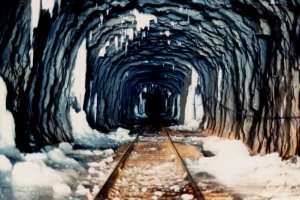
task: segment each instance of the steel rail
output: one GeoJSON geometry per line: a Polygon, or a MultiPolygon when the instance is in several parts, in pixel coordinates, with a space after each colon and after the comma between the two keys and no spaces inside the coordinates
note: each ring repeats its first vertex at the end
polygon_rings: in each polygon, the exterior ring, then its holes
{"type": "Polygon", "coordinates": [[[134,148],[135,143],[137,143],[138,139],[140,133],[137,133],[137,135],[135,139],[129,144],[124,154],[123,154],[118,162],[111,173],[110,174],[94,199],[95,200],[103,200],[106,198],[106,194],[107,194],[111,186],[117,178],[121,169],[122,169],[126,161],[134,148]]]}
{"type": "MultiPolygon", "coordinates": [[[[104,184],[99,191],[94,200],[105,200],[109,191],[111,187],[117,179],[120,173],[120,169],[124,168],[126,160],[128,159],[132,152],[136,143],[138,143],[138,139],[140,134],[139,132],[136,137],[135,140],[130,143],[118,162],[106,180],[104,184]]],[[[169,134],[167,129],[165,129],[161,132],[162,134],[160,135],[165,135],[169,144],[170,147],[174,153],[177,158],[179,164],[186,173],[188,181],[189,181],[194,192],[193,194],[196,195],[193,197],[198,200],[202,200],[206,199],[204,197],[189,171],[183,159],[177,149],[169,134]]]]}
{"type": "Polygon", "coordinates": [[[178,159],[180,160],[180,164],[184,170],[187,174],[187,177],[195,193],[196,197],[197,200],[203,200],[205,199],[199,188],[196,183],[188,169],[187,166],[179,152],[174,143],[172,140],[171,136],[169,135],[168,130],[165,129],[164,131],[167,136],[169,142],[178,159]]]}

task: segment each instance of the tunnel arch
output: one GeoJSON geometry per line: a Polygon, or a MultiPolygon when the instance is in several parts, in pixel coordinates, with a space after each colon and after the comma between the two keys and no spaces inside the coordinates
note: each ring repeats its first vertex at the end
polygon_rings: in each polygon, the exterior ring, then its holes
{"type": "MultiPolygon", "coordinates": [[[[292,1],[278,1],[275,5],[265,0],[251,1],[232,0],[220,1],[190,0],[185,2],[164,0],[151,2],[143,0],[121,1],[114,0],[102,2],[95,0],[80,1],[64,0],[54,5],[53,10],[47,11],[43,9],[39,12],[30,5],[31,1],[27,0],[17,8],[21,23],[10,25],[4,29],[14,33],[8,43],[2,43],[0,47],[1,55],[11,55],[11,60],[0,60],[0,72],[12,90],[8,95],[8,106],[16,116],[17,130],[17,145],[26,150],[34,149],[47,144],[73,140],[73,131],[69,114],[76,105],[70,98],[73,71],[79,50],[85,40],[86,63],[85,96],[82,107],[76,111],[84,111],[89,126],[103,131],[107,131],[118,126],[124,126],[124,116],[134,117],[134,106],[143,81],[149,75],[152,66],[162,68],[161,75],[155,81],[163,87],[169,88],[174,102],[178,93],[181,106],[175,108],[181,113],[178,119],[178,123],[185,123],[183,115],[189,91],[193,69],[197,72],[198,79],[193,86],[194,110],[199,107],[197,126],[212,134],[224,137],[239,138],[249,145],[255,152],[267,152],[278,151],[282,155],[292,155],[298,153],[299,117],[299,51],[295,41],[299,41],[299,3],[292,1]],[[128,104],[129,98],[123,100],[123,96],[132,92],[134,104],[128,104]],[[141,24],[136,18],[147,17],[147,22],[141,24]],[[39,14],[39,21],[31,21],[31,16],[39,14]],[[131,105],[128,112],[119,112],[127,105],[131,105]],[[29,146],[23,145],[22,141],[28,141],[29,146]],[[15,44],[22,40],[22,45],[15,44]],[[127,91],[126,87],[134,87],[127,91]],[[165,75],[169,81],[164,81],[165,75]]],[[[9,37],[1,34],[0,39],[9,37]]]]}

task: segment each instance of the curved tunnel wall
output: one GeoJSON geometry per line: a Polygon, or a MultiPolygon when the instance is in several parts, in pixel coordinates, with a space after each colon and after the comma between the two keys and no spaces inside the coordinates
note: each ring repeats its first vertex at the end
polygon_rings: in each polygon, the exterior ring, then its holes
{"type": "Polygon", "coordinates": [[[95,0],[81,1],[75,0],[48,1],[51,5],[46,4],[47,1],[14,0],[2,7],[0,24],[3,29],[0,33],[0,74],[6,81],[9,91],[8,108],[13,112],[16,123],[17,145],[23,150],[30,151],[46,144],[73,140],[73,129],[70,117],[71,109],[85,113],[87,121],[91,127],[104,131],[120,126],[128,126],[127,121],[144,118],[136,115],[135,108],[139,103],[139,96],[143,87],[149,88],[151,84],[158,84],[160,89],[170,91],[169,102],[170,120],[187,124],[191,121],[201,129],[205,129],[208,133],[224,137],[239,138],[249,145],[253,151],[265,153],[277,151],[283,156],[299,154],[300,115],[299,70],[299,44],[300,38],[299,1],[268,1],[264,0],[250,1],[232,0],[216,1],[194,0],[182,4],[178,1],[147,1],[143,0],[127,1],[112,0],[101,3],[95,0]],[[77,98],[71,91],[74,80],[73,71],[84,42],[86,71],[84,89],[77,98]]]}

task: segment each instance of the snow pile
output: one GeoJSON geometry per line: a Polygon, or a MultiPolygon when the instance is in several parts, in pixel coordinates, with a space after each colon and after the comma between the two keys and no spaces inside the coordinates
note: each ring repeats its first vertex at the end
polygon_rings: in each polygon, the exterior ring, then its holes
{"type": "Polygon", "coordinates": [[[232,189],[236,192],[246,196],[250,199],[251,196],[258,195],[262,198],[281,199],[289,199],[300,194],[300,159],[297,157],[292,160],[282,161],[278,154],[274,153],[266,155],[262,155],[250,156],[247,147],[239,141],[235,140],[230,140],[213,137],[207,137],[197,141],[203,149],[203,151],[208,151],[214,154],[214,156],[201,158],[198,160],[186,160],[188,166],[194,174],[205,172],[215,177],[218,182],[232,189]]]}
{"type": "Polygon", "coordinates": [[[12,115],[6,108],[6,107],[7,87],[3,79],[0,76],[0,152],[8,154],[10,154],[9,152],[15,151],[15,126],[14,119],[12,115]]]}
{"type": "Polygon", "coordinates": [[[59,148],[66,154],[69,154],[73,152],[73,148],[71,144],[66,142],[63,142],[59,144],[59,148]]]}
{"type": "Polygon", "coordinates": [[[83,169],[79,163],[75,160],[72,158],[67,157],[63,152],[63,151],[57,148],[47,153],[49,161],[47,162],[55,164],[57,166],[62,166],[64,168],[68,168],[80,170],[84,170],[83,169]]]}
{"type": "MultiPolygon", "coordinates": [[[[6,156],[0,154],[0,199],[18,199],[22,200],[33,199],[66,199],[66,197],[73,199],[93,199],[98,192],[115,163],[113,157],[115,152],[111,149],[102,150],[90,150],[86,149],[74,150],[72,144],[66,143],[59,143],[59,147],[51,146],[47,146],[40,152],[36,153],[20,154],[19,160],[10,161],[6,156]]],[[[126,137],[126,130],[120,128],[121,136],[123,131],[124,137],[126,137]]],[[[114,137],[120,137],[116,130],[116,134],[114,137]]]]}
{"type": "Polygon", "coordinates": [[[188,124],[180,125],[176,125],[168,127],[173,130],[182,131],[189,131],[193,132],[198,130],[199,128],[200,121],[198,121],[193,119],[189,121],[188,124]]]}
{"type": "Polygon", "coordinates": [[[89,148],[102,148],[100,149],[115,147],[125,142],[127,142],[133,138],[128,135],[129,131],[125,129],[120,128],[110,134],[103,134],[96,130],[91,128],[86,118],[86,114],[83,108],[85,92],[86,72],[87,65],[86,62],[87,57],[86,40],[84,40],[79,48],[74,68],[72,74],[72,83],[70,91],[70,95],[74,100],[75,98],[78,105],[75,106],[80,108],[80,112],[76,112],[75,108],[70,108],[70,117],[74,139],[76,144],[82,147],[89,148]]]}
{"type": "Polygon", "coordinates": [[[2,155],[0,155],[0,173],[5,172],[3,173],[10,172],[12,169],[12,165],[10,161],[6,156],[2,155]]]}
{"type": "Polygon", "coordinates": [[[44,163],[40,162],[24,161],[26,162],[18,162],[18,163],[14,165],[12,172],[12,181],[13,185],[18,186],[27,186],[25,187],[34,186],[52,186],[53,184],[60,183],[64,182],[64,180],[57,171],[45,165],[44,163]]]}
{"type": "Polygon", "coordinates": [[[184,119],[184,123],[185,127],[189,130],[197,130],[201,121],[203,117],[203,110],[202,99],[201,95],[197,94],[196,93],[196,89],[198,84],[199,78],[198,72],[192,67],[191,68],[192,72],[191,77],[191,83],[188,90],[188,95],[186,101],[185,110],[184,115],[185,113],[184,119]]]}
{"type": "Polygon", "coordinates": [[[96,130],[92,130],[92,131],[80,136],[75,138],[75,144],[85,148],[100,149],[114,148],[124,143],[126,143],[133,140],[135,136],[130,136],[129,134],[129,130],[121,128],[118,128],[117,130],[108,134],[101,133],[96,130]]]}
{"type": "Polygon", "coordinates": [[[53,185],[53,187],[52,188],[55,196],[69,196],[71,193],[72,192],[70,187],[68,185],[61,183],[60,183],[53,185]]]}

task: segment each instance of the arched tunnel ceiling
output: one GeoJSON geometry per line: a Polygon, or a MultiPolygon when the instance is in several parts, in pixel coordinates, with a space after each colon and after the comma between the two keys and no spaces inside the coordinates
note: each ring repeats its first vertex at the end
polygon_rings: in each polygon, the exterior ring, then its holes
{"type": "Polygon", "coordinates": [[[300,1],[268,0],[217,0],[161,1],[134,0],[120,1],[77,0],[43,1],[25,0],[23,4],[6,11],[4,16],[16,17],[18,23],[6,25],[1,21],[4,28],[0,35],[2,59],[7,56],[12,58],[0,60],[0,73],[8,83],[13,92],[9,94],[10,101],[9,106],[15,115],[17,126],[17,142],[21,148],[29,150],[45,144],[72,140],[74,132],[72,125],[72,110],[85,113],[87,121],[91,127],[102,131],[112,129],[119,126],[130,127],[137,123],[143,118],[145,99],[152,87],[158,87],[158,91],[169,95],[161,95],[166,100],[167,120],[187,125],[194,124],[210,133],[225,137],[233,137],[241,139],[257,152],[277,151],[284,155],[297,154],[299,146],[298,137],[300,132],[299,117],[300,100],[299,86],[299,35],[300,31],[299,10],[300,1]],[[23,145],[23,141],[28,141],[29,146],[23,145]]]}

